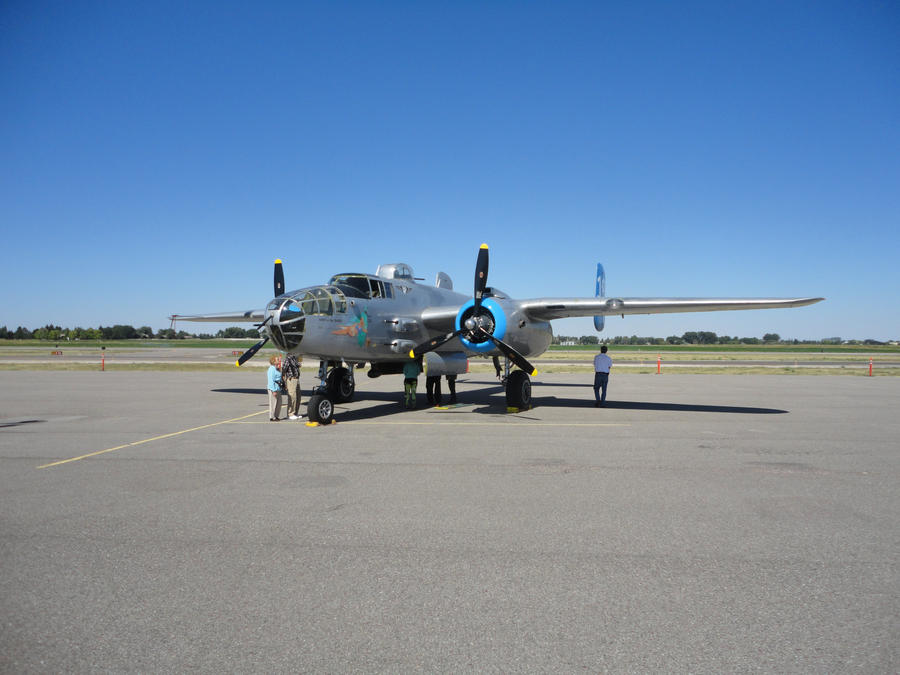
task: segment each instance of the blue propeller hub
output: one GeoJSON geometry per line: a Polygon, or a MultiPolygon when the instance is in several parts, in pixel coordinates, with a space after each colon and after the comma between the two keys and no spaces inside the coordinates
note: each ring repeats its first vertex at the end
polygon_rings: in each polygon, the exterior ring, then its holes
{"type": "Polygon", "coordinates": [[[478,331],[473,336],[470,331],[479,324],[486,332],[501,340],[505,337],[507,324],[505,315],[499,303],[490,298],[483,298],[477,317],[474,312],[474,298],[462,306],[456,317],[455,324],[456,331],[462,330],[459,339],[466,349],[479,353],[487,353],[495,349],[494,343],[478,331]]]}

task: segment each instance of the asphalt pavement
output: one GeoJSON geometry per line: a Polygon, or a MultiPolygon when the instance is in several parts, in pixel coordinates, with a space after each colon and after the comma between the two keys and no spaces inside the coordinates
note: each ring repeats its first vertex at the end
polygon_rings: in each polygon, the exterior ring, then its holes
{"type": "Polygon", "coordinates": [[[588,375],[538,375],[532,410],[508,413],[499,383],[487,373],[459,378],[459,407],[403,412],[401,377],[358,378],[358,400],[337,407],[336,424],[321,428],[290,421],[268,422],[261,371],[203,373],[0,371],[0,671],[5,672],[701,672],[899,672],[900,662],[900,537],[899,378],[612,374],[608,408],[595,408],[588,375]]]}

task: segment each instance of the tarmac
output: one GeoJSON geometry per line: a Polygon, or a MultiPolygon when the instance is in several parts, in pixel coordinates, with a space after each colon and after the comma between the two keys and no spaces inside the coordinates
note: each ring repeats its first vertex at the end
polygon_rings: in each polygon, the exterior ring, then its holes
{"type": "MultiPolygon", "coordinates": [[[[534,407],[508,413],[501,387],[489,373],[460,376],[458,407],[403,412],[401,376],[357,379],[357,400],[337,406],[336,425],[309,428],[303,421],[269,423],[261,371],[225,373],[0,371],[0,672],[749,672],[899,672],[900,663],[900,378],[612,373],[608,407],[597,409],[585,374],[539,374],[534,380],[534,407]]],[[[304,373],[302,385],[307,395],[313,379],[304,373]]]]}
{"type": "MultiPolygon", "coordinates": [[[[234,349],[214,347],[140,346],[116,346],[102,350],[96,346],[86,346],[82,343],[62,343],[55,348],[44,345],[36,347],[18,345],[0,350],[0,366],[10,364],[29,365],[38,368],[55,368],[73,364],[115,367],[125,365],[171,364],[232,367],[244,348],[236,345],[234,349]]],[[[726,354],[700,351],[689,354],[676,352],[663,353],[661,367],[665,369],[694,368],[724,368],[745,367],[781,369],[866,369],[871,357],[877,370],[900,367],[900,361],[894,352],[851,352],[832,354],[802,352],[781,354],[779,358],[772,358],[772,352],[747,352],[737,350],[726,354]]],[[[530,359],[538,369],[568,367],[582,368],[588,371],[592,368],[593,353],[574,353],[546,352],[530,359]]],[[[659,354],[650,347],[644,352],[626,352],[615,355],[618,370],[643,367],[656,367],[659,354]]],[[[243,369],[266,369],[269,355],[282,353],[265,347],[257,356],[243,364],[243,369]]],[[[318,361],[308,356],[304,363],[304,371],[317,372],[318,361]]],[[[472,359],[472,364],[479,364],[490,371],[490,361],[486,359],[472,359]]]]}

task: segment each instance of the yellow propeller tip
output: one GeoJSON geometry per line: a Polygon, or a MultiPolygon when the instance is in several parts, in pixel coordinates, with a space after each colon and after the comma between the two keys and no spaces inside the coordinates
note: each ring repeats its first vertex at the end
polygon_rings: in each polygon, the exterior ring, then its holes
{"type": "Polygon", "coordinates": [[[409,353],[409,357],[412,359],[416,358],[415,357],[414,350],[411,350],[409,353]]]}
{"type": "Polygon", "coordinates": [[[235,364],[236,367],[240,367],[240,365],[241,365],[239,361],[236,361],[235,364]]]}
{"type": "Polygon", "coordinates": [[[282,260],[280,258],[275,260],[275,264],[282,264],[282,260]]]}
{"type": "Polygon", "coordinates": [[[482,249],[487,249],[489,248],[487,244],[488,243],[482,243],[480,247],[482,249]]]}
{"type": "Polygon", "coordinates": [[[531,376],[536,376],[538,374],[538,370],[536,369],[534,369],[531,374],[531,376]]]}

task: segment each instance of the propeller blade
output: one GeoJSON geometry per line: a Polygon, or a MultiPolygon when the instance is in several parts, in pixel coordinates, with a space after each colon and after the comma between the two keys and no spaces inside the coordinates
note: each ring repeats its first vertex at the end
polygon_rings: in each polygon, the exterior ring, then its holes
{"type": "Polygon", "coordinates": [[[254,345],[243,353],[238,359],[235,365],[239,367],[244,363],[254,356],[266,343],[270,339],[266,337],[254,345]]]}
{"type": "Polygon", "coordinates": [[[276,259],[274,267],[274,297],[277,297],[281,295],[285,292],[285,282],[283,268],[281,259],[276,259]]]}
{"type": "Polygon", "coordinates": [[[520,354],[513,348],[501,340],[488,333],[483,329],[479,327],[479,330],[492,340],[499,350],[517,366],[530,375],[533,376],[537,374],[537,370],[520,354]]]}
{"type": "Polygon", "coordinates": [[[462,330],[457,330],[439,337],[434,338],[415,347],[409,352],[410,358],[415,358],[425,353],[433,350],[462,333],[462,330]]]}
{"type": "Polygon", "coordinates": [[[479,250],[476,265],[474,291],[474,314],[478,313],[487,284],[489,261],[489,252],[487,243],[483,243],[479,250]]]}

